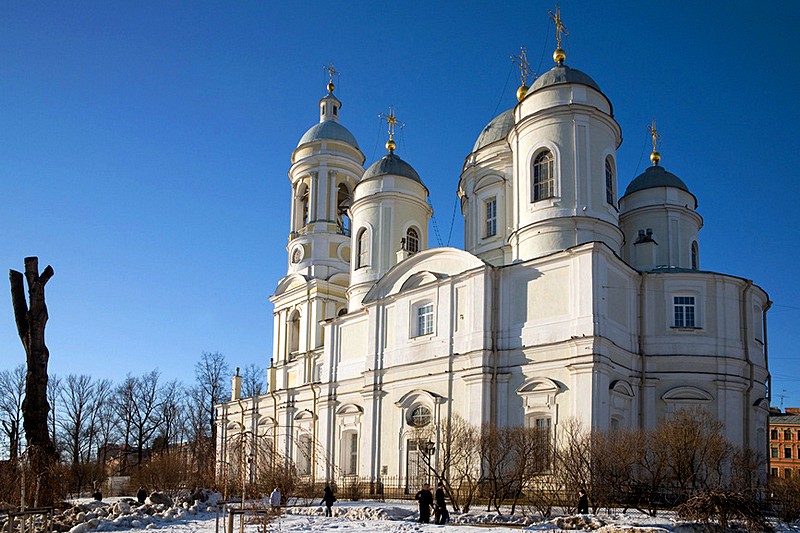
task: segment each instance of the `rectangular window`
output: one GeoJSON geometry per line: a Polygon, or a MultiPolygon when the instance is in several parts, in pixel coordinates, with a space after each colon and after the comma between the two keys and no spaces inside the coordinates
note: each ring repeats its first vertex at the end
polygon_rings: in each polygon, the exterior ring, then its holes
{"type": "Polygon", "coordinates": [[[358,434],[354,432],[350,434],[349,452],[347,473],[351,475],[357,474],[358,470],[358,434]]]}
{"type": "Polygon", "coordinates": [[[778,440],[778,430],[776,429],[772,429],[771,432],[771,440],[778,440]]]}
{"type": "Polygon", "coordinates": [[[772,447],[771,450],[771,458],[779,458],[779,451],[777,447],[772,447]]]}
{"type": "Polygon", "coordinates": [[[497,205],[496,198],[491,198],[485,202],[485,237],[491,237],[497,235],[497,205]]]}
{"type": "Polygon", "coordinates": [[[771,468],[771,476],[774,477],[778,477],[778,468],[771,468]]]}
{"type": "Polygon", "coordinates": [[[427,305],[419,307],[417,311],[417,336],[429,335],[433,333],[433,304],[427,304],[427,305]]]}
{"type": "Polygon", "coordinates": [[[792,440],[792,432],[789,430],[784,430],[784,440],[792,440]]]}
{"type": "Polygon", "coordinates": [[[691,328],[696,327],[695,316],[695,298],[692,296],[676,296],[674,299],[674,327],[691,328]]]}
{"type": "Polygon", "coordinates": [[[793,458],[792,457],[792,451],[791,447],[785,447],[784,450],[784,458],[789,459],[793,458]]]}
{"type": "Polygon", "coordinates": [[[792,473],[792,469],[790,468],[785,468],[784,471],[784,478],[791,478],[792,473]]]}

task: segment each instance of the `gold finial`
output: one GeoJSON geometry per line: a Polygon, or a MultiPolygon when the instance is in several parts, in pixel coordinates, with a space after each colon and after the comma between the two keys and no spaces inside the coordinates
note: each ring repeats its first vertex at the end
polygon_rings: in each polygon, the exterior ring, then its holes
{"type": "Polygon", "coordinates": [[[569,35],[567,30],[563,23],[560,14],[560,8],[557,3],[555,13],[549,11],[550,19],[554,22],[556,31],[557,47],[553,55],[553,59],[559,66],[562,65],[566,58],[566,52],[561,48],[562,38],[569,35]]]}
{"type": "Polygon", "coordinates": [[[655,119],[653,119],[650,126],[648,126],[648,131],[650,132],[652,139],[652,144],[653,150],[650,156],[650,159],[654,166],[658,166],[660,161],[661,157],[657,149],[657,144],[660,139],[660,136],[657,131],[656,127],[656,123],[655,119]]]}
{"type": "Polygon", "coordinates": [[[327,86],[328,92],[332,93],[335,87],[333,83],[333,76],[340,73],[335,69],[333,63],[323,66],[323,69],[327,71],[329,75],[329,82],[327,86]]]}
{"type": "Polygon", "coordinates": [[[379,114],[379,118],[386,121],[388,125],[388,130],[389,138],[385,145],[391,155],[396,148],[396,144],[393,138],[395,133],[395,129],[398,125],[402,128],[404,124],[397,120],[392,107],[389,107],[389,114],[379,114]]]}
{"type": "Polygon", "coordinates": [[[529,75],[531,74],[529,62],[527,61],[526,48],[525,46],[520,46],[520,53],[518,56],[512,55],[511,60],[520,68],[520,86],[517,91],[517,99],[521,102],[525,97],[529,88],[526,83],[529,75]]]}

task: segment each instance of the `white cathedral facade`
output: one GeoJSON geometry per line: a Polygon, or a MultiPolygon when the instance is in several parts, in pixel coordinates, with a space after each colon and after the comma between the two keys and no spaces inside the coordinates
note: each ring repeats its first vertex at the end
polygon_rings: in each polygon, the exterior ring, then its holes
{"type": "Polygon", "coordinates": [[[694,196],[683,181],[662,167],[654,147],[653,165],[619,192],[616,153],[622,138],[609,99],[591,77],[564,64],[563,50],[555,67],[518,92],[519,102],[486,125],[466,159],[457,186],[465,227],[464,249],[429,247],[428,228],[432,212],[423,178],[388,145],[389,153],[365,169],[365,158],[354,136],[340,123],[341,107],[332,86],[319,102],[319,122],[304,133],[290,159],[291,226],[287,248],[287,272],[270,299],[274,306],[274,340],[266,394],[242,399],[240,377],[234,377],[232,400],[217,406],[218,465],[231,464],[233,438],[245,432],[255,446],[269,446],[295,465],[299,474],[320,481],[347,475],[375,481],[387,476],[417,483],[420,453],[440,453],[444,442],[433,442],[430,450],[419,451],[414,429],[427,423],[441,428],[456,415],[474,424],[538,426],[557,433],[561,424],[576,418],[586,429],[652,428],[676,409],[699,406],[718,417],[730,442],[762,451],[766,449],[768,375],[765,316],[770,303],[766,292],[745,278],[700,269],[699,232],[703,224],[694,196]]]}

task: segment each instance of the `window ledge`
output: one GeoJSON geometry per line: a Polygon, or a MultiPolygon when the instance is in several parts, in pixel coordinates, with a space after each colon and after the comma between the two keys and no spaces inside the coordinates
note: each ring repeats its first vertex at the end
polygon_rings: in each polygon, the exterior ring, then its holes
{"type": "Polygon", "coordinates": [[[690,327],[684,326],[670,326],[670,329],[681,331],[695,331],[702,330],[703,328],[699,326],[690,327]]]}

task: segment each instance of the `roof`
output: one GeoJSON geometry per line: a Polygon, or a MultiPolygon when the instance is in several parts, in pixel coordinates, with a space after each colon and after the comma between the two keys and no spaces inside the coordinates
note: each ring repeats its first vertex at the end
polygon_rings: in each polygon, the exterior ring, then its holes
{"type": "Polygon", "coordinates": [[[411,165],[407,163],[393,153],[389,153],[371,165],[365,172],[362,177],[361,182],[365,181],[369,179],[385,175],[393,175],[405,177],[422,184],[421,178],[411,165]]]}
{"type": "Polygon", "coordinates": [[[513,127],[515,122],[515,118],[513,113],[513,109],[509,109],[497,116],[488,123],[482,131],[475,143],[472,151],[475,152],[482,148],[500,140],[505,139],[509,132],[513,127]]]}
{"type": "Polygon", "coordinates": [[[685,191],[690,192],[685,183],[679,178],[673,174],[666,171],[663,167],[654,165],[650,167],[644,172],[635,178],[627,187],[624,196],[642,190],[658,187],[674,187],[685,191]]]}
{"type": "Polygon", "coordinates": [[[307,143],[319,140],[333,140],[345,142],[359,149],[358,144],[354,136],[343,126],[334,120],[326,120],[311,127],[301,138],[297,147],[307,143]]]}
{"type": "Polygon", "coordinates": [[[777,424],[796,425],[800,425],[800,415],[796,414],[779,413],[779,414],[774,413],[770,413],[769,418],[769,424],[777,424]]]}
{"type": "Polygon", "coordinates": [[[538,90],[548,86],[570,83],[580,84],[588,86],[600,92],[602,92],[597,83],[589,76],[581,71],[569,67],[565,65],[558,65],[537,78],[528,91],[528,95],[538,90]]]}

